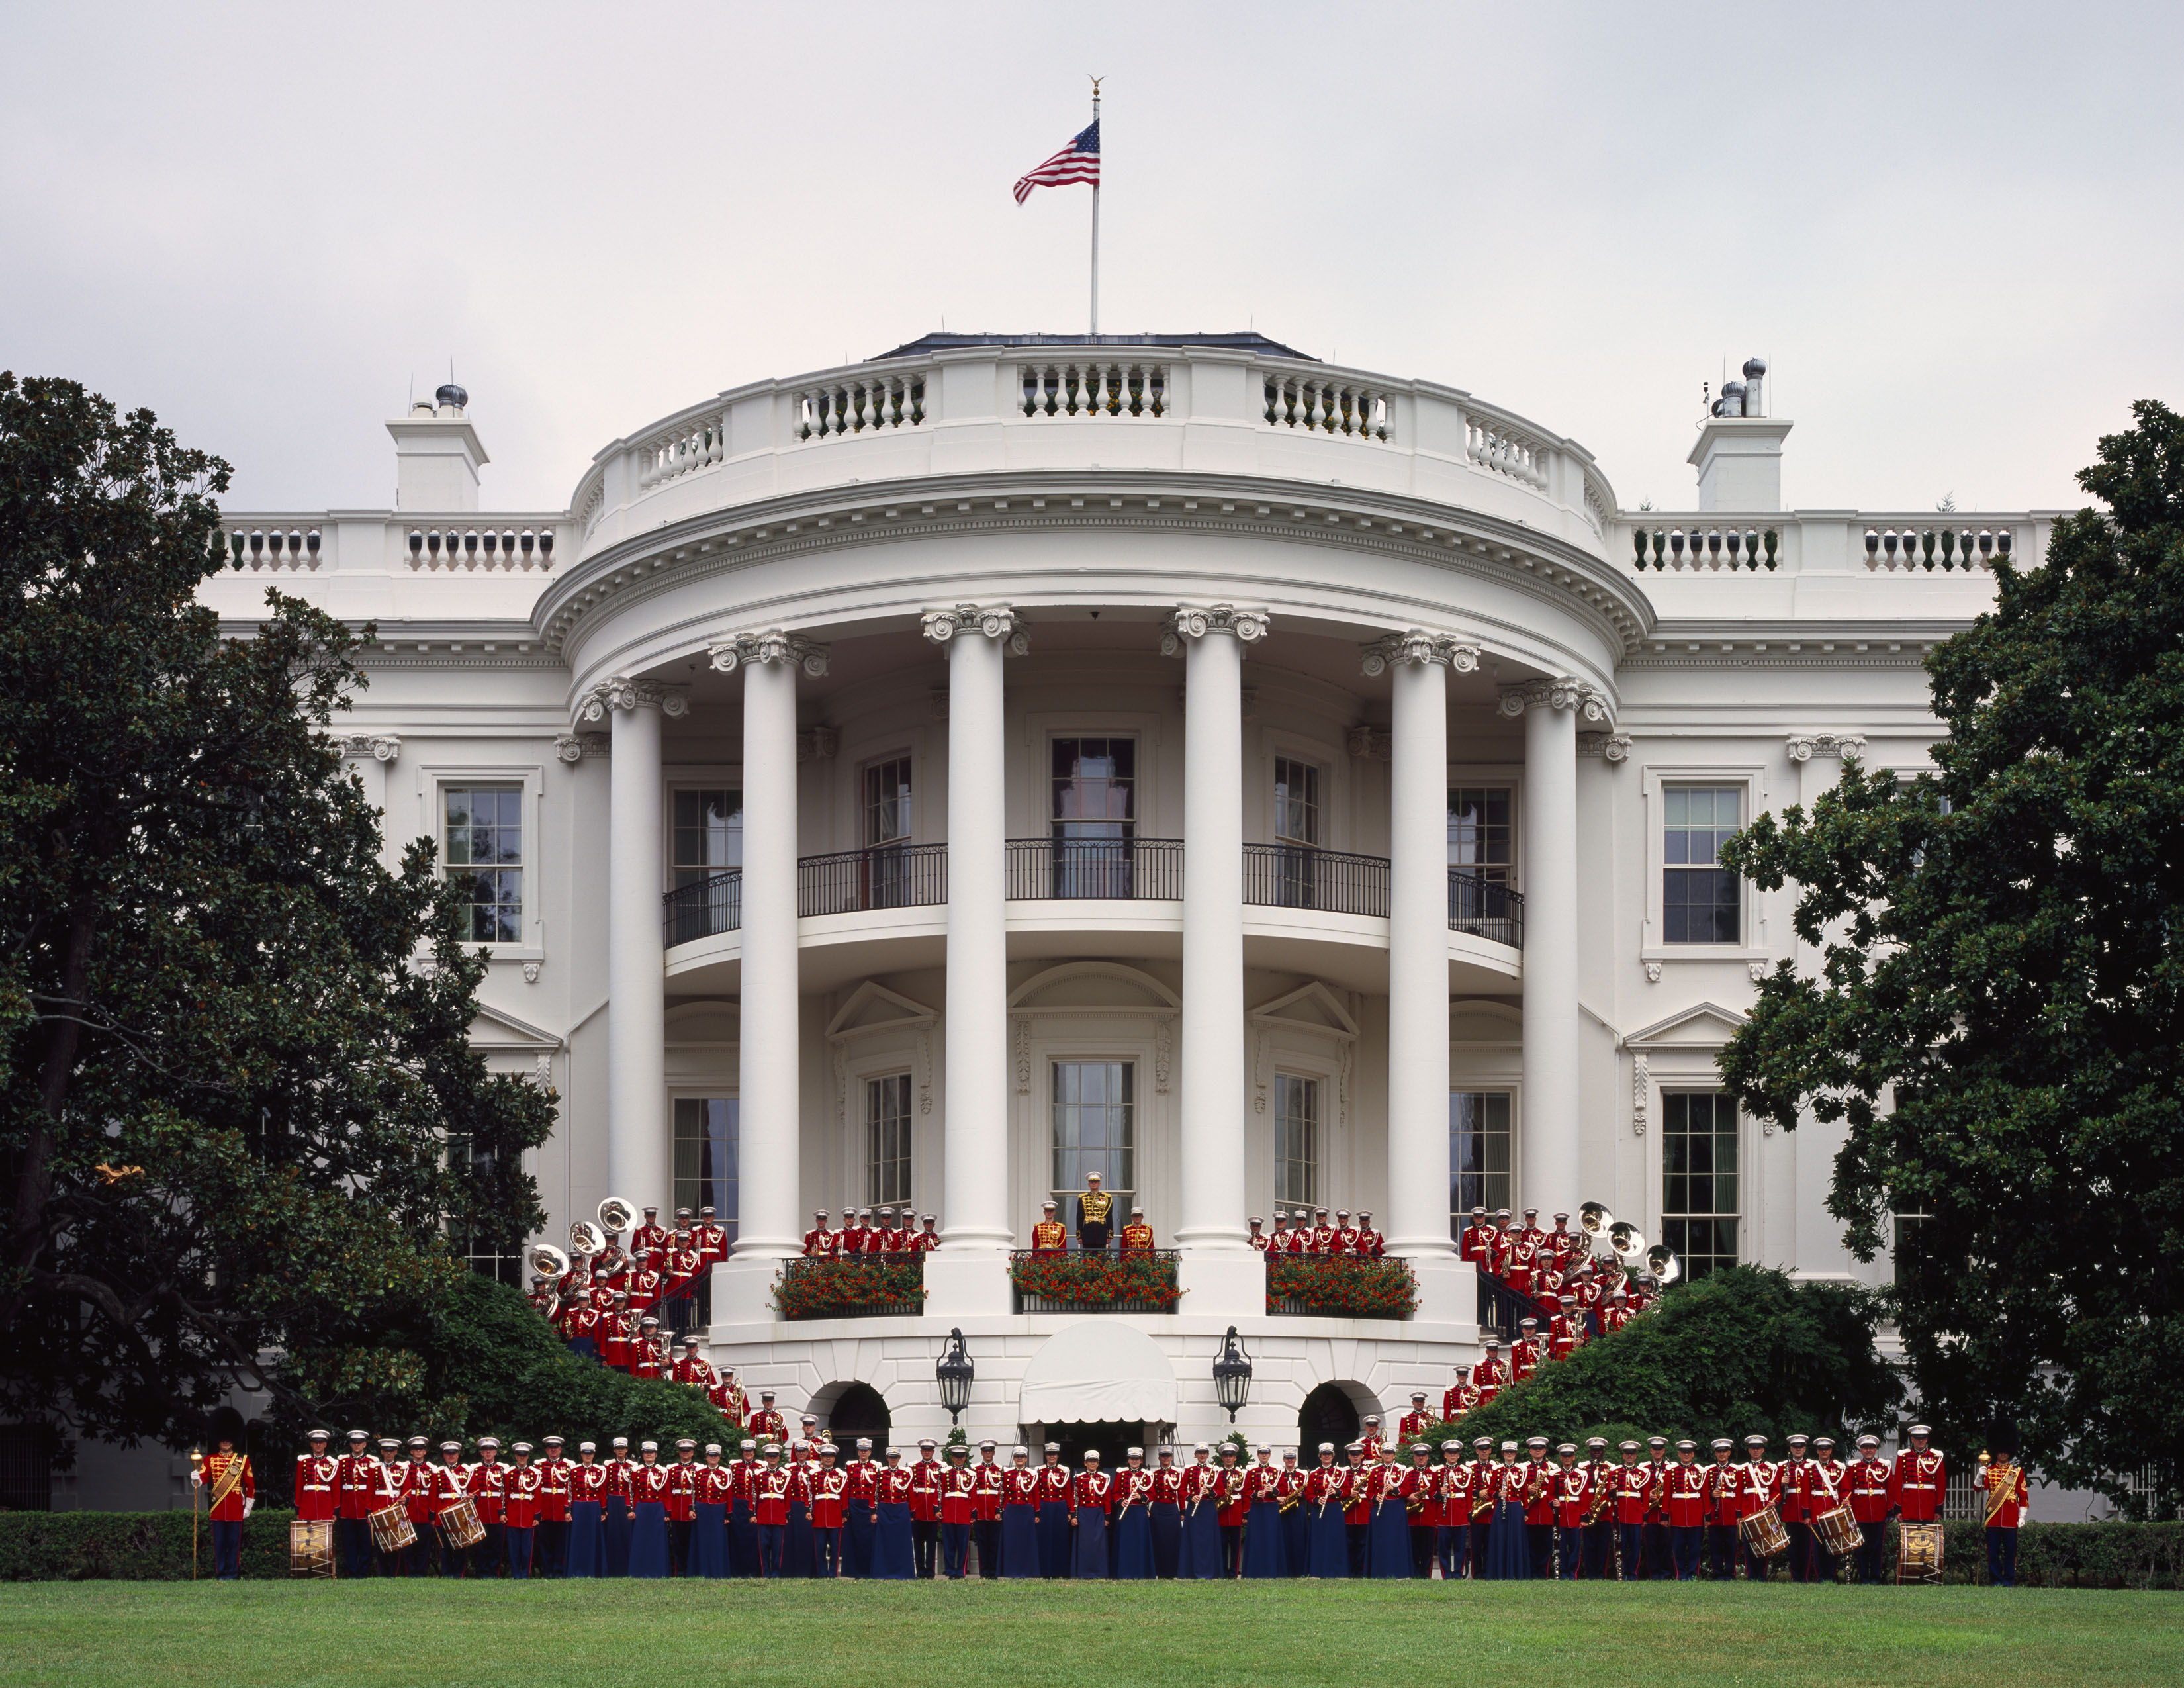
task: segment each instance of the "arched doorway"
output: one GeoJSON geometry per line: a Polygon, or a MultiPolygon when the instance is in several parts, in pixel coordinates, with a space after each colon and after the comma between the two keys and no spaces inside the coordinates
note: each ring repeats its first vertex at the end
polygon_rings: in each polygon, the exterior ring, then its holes
{"type": "Polygon", "coordinates": [[[1299,1436],[1301,1463],[1307,1467],[1316,1463],[1320,1443],[1332,1442],[1338,1452],[1358,1438],[1362,1420],[1357,1408],[1342,1384],[1330,1382],[1316,1388],[1306,1399],[1300,1413],[1299,1436]]]}
{"type": "Polygon", "coordinates": [[[827,1412],[826,1429],[846,1456],[854,1456],[855,1440],[869,1437],[876,1459],[889,1445],[892,1421],[884,1399],[868,1384],[855,1382],[844,1387],[827,1412]]]}

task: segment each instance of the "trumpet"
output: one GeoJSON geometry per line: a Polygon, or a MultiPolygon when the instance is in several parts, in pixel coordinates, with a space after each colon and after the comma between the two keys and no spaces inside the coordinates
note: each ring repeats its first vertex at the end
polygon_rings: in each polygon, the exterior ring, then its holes
{"type": "Polygon", "coordinates": [[[601,1201],[596,1212],[600,1228],[610,1234],[631,1229],[637,1215],[636,1209],[627,1201],[616,1196],[609,1196],[601,1201]]]}
{"type": "Polygon", "coordinates": [[[533,1245],[526,1255],[527,1262],[535,1274],[557,1282],[571,1270],[571,1260],[567,1254],[552,1245],[542,1242],[533,1245]]]}

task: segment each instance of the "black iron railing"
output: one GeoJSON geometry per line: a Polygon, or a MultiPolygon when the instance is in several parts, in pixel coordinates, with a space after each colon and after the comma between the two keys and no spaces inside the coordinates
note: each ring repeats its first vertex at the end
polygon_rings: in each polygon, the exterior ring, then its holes
{"type": "Polygon", "coordinates": [[[1246,844],[1244,848],[1242,903],[1250,905],[1301,908],[1334,913],[1386,916],[1389,911],[1389,861],[1385,858],[1350,854],[1299,845],[1246,844]]]}
{"type": "Polygon", "coordinates": [[[741,928],[741,871],[733,868],[669,892],[664,896],[665,918],[664,942],[669,946],[692,942],[741,928]]]}
{"type": "Polygon", "coordinates": [[[922,1312],[924,1253],[914,1252],[824,1257],[801,1257],[785,1260],[773,1295],[774,1305],[785,1320],[818,1318],[918,1317],[922,1312]]]}
{"type": "Polygon", "coordinates": [[[944,905],[947,900],[947,845],[939,844],[924,845],[892,844],[801,858],[798,865],[799,915],[806,916],[890,908],[944,905]]]}
{"type": "Polygon", "coordinates": [[[1178,900],[1183,896],[1184,847],[1181,840],[1136,838],[1013,838],[1006,843],[1006,897],[1011,900],[1178,900]]]}
{"type": "Polygon", "coordinates": [[[1449,871],[1449,928],[1520,949],[1523,945],[1524,896],[1501,882],[1482,877],[1471,870],[1452,866],[1449,871]]]}
{"type": "Polygon", "coordinates": [[[1520,1321],[1529,1317],[1540,1321],[1540,1329],[1544,1332],[1545,1323],[1539,1305],[1502,1280],[1481,1270],[1477,1274],[1478,1296],[1478,1323],[1483,1334],[1496,1334],[1505,1344],[1515,1340],[1520,1334],[1520,1321]]]}

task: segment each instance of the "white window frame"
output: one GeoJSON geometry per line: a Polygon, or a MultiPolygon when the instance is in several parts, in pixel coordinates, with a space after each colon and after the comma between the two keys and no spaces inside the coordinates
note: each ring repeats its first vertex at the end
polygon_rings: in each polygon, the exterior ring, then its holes
{"type": "MultiPolygon", "coordinates": [[[[1716,1071],[1679,1070],[1689,1063],[1671,1061],[1669,1071],[1652,1073],[1649,1087],[1650,1145],[1646,1157],[1650,1184],[1644,1208],[1646,1235],[1654,1242],[1664,1242],[1668,1214],[1665,1206],[1667,1097],[1671,1093],[1709,1093],[1729,1095],[1716,1071]]],[[[1759,1133],[1732,1097],[1738,1164],[1739,1206],[1733,1216],[1737,1223],[1737,1264],[1757,1264],[1762,1259],[1760,1228],[1766,1206],[1758,1159],[1759,1133]]],[[[1704,1217],[1680,1214],[1676,1217],[1704,1217]]]]}
{"type": "Polygon", "coordinates": [[[1339,1080],[1331,1080],[1309,1061],[1284,1057],[1276,1061],[1268,1096],[1269,1180],[1268,1201],[1274,1207],[1294,1211],[1298,1201],[1280,1196],[1272,1187],[1279,1183],[1282,1158],[1279,1153],[1280,1082],[1284,1078],[1312,1085],[1317,1100],[1312,1180],[1316,1187],[1306,1206],[1326,1205],[1333,1159],[1331,1150],[1338,1106],[1334,1088],[1339,1080]]]}
{"type": "Polygon", "coordinates": [[[422,824],[417,830],[435,841],[438,872],[444,881],[449,866],[445,860],[447,790],[474,785],[521,786],[524,887],[523,940],[518,944],[464,942],[464,950],[484,949],[493,961],[526,961],[546,958],[544,904],[546,845],[543,818],[544,770],[542,764],[505,766],[430,763],[417,767],[415,792],[422,824]]]}
{"type": "Polygon", "coordinates": [[[857,1206],[900,1205],[903,1201],[920,1201],[925,1194],[919,1187],[917,1149],[918,1088],[914,1064],[900,1058],[892,1063],[880,1063],[857,1081],[861,1102],[858,1130],[862,1155],[861,1196],[857,1206]],[[871,1139],[876,1123],[871,1111],[872,1086],[878,1082],[899,1078],[903,1084],[906,1104],[903,1123],[907,1134],[904,1156],[912,1194],[907,1198],[878,1198],[870,1195],[876,1164],[871,1139]]]}
{"type": "Polygon", "coordinates": [[[1317,845],[1295,847],[1350,852],[1354,850],[1354,834],[1350,822],[1352,799],[1351,770],[1342,746],[1323,743],[1295,732],[1283,731],[1265,733],[1258,764],[1260,785],[1258,841],[1273,845],[1286,842],[1277,836],[1274,790],[1276,761],[1283,760],[1307,764],[1318,770],[1320,785],[1319,816],[1322,838],[1317,845]]]}
{"type": "Polygon", "coordinates": [[[1529,822],[1525,812],[1526,788],[1522,764],[1470,764],[1449,765],[1443,783],[1444,853],[1446,836],[1446,792],[1452,788],[1505,787],[1510,790],[1511,838],[1510,888],[1522,895],[1524,889],[1525,843],[1529,822]]]}
{"type": "Polygon", "coordinates": [[[1645,916],[1640,959],[1645,962],[1733,961],[1770,959],[1766,939],[1765,903],[1748,880],[1739,876],[1741,942],[1735,944],[1670,944],[1665,941],[1664,894],[1665,856],[1665,788],[1673,786],[1734,787],[1741,788],[1740,827],[1746,827],[1770,807],[1764,766],[1748,764],[1723,765],[1648,764],[1641,770],[1641,822],[1645,828],[1645,916]]]}

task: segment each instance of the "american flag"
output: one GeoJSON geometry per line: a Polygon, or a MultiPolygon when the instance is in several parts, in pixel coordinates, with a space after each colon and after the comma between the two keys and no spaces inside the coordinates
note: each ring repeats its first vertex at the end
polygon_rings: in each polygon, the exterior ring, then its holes
{"type": "Polygon", "coordinates": [[[1016,202],[1021,205],[1036,187],[1087,183],[1097,189],[1100,181],[1100,123],[1097,119],[1081,132],[1065,148],[1016,182],[1013,191],[1016,202]]]}

